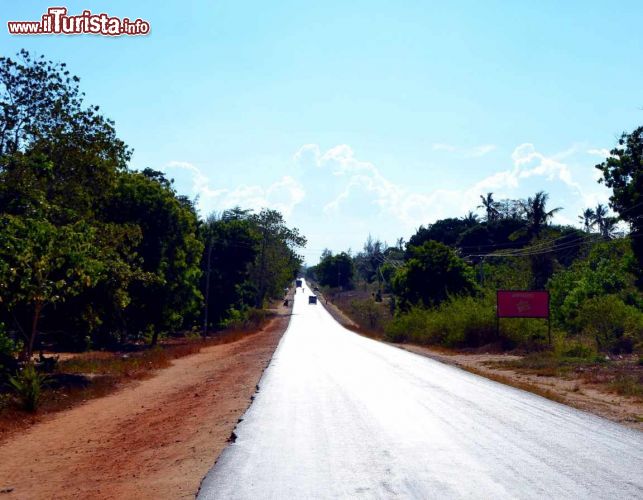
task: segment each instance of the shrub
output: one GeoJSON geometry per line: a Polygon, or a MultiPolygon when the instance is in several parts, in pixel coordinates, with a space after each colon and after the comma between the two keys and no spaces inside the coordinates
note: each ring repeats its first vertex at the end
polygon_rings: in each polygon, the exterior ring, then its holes
{"type": "Polygon", "coordinates": [[[21,343],[13,340],[10,336],[5,333],[3,324],[0,322],[0,387],[3,383],[7,379],[10,373],[14,372],[17,366],[16,357],[22,347],[21,343]]]}
{"type": "Polygon", "coordinates": [[[415,307],[405,313],[399,314],[385,327],[385,335],[387,339],[393,342],[405,342],[409,341],[426,344],[437,343],[441,341],[441,337],[435,337],[433,332],[428,329],[430,311],[420,307],[415,307]]]}
{"type": "Polygon", "coordinates": [[[579,329],[579,314],[581,305],[588,299],[612,294],[617,295],[626,303],[634,304],[641,299],[641,294],[635,290],[635,275],[631,272],[629,262],[632,258],[631,246],[627,240],[619,239],[594,245],[586,258],[575,261],[570,267],[555,274],[548,283],[547,287],[551,294],[551,307],[554,318],[558,323],[575,332],[579,329]]]}
{"type": "Polygon", "coordinates": [[[500,325],[499,338],[496,334],[495,295],[490,293],[477,297],[467,296],[453,297],[439,306],[431,309],[414,306],[410,311],[398,313],[386,329],[387,338],[392,341],[402,342],[406,341],[424,344],[440,344],[451,347],[476,347],[500,340],[505,348],[520,346],[530,349],[541,349],[547,338],[547,323],[541,320],[522,318],[502,319],[500,325]]]}
{"type": "Polygon", "coordinates": [[[47,382],[48,378],[46,375],[40,374],[32,363],[28,363],[25,367],[14,376],[9,378],[9,382],[17,396],[23,409],[32,412],[36,411],[40,403],[43,389],[47,382]]]}
{"type": "Polygon", "coordinates": [[[478,290],[474,277],[473,269],[450,248],[436,241],[426,241],[420,246],[409,246],[408,250],[410,257],[392,278],[392,288],[399,299],[402,310],[409,310],[412,306],[422,305],[427,307],[437,305],[448,300],[449,296],[470,294],[478,290]]]}
{"type": "Polygon", "coordinates": [[[562,351],[562,356],[572,358],[593,359],[596,357],[596,351],[592,348],[583,344],[576,342],[562,351]]]}
{"type": "Polygon", "coordinates": [[[370,298],[364,299],[354,299],[350,301],[349,308],[349,316],[353,319],[360,325],[364,327],[370,332],[380,334],[384,332],[387,324],[390,320],[390,311],[388,307],[379,302],[370,298]]]}
{"type": "Polygon", "coordinates": [[[626,305],[620,298],[614,295],[607,295],[588,299],[581,303],[576,321],[578,329],[583,333],[592,336],[595,340],[599,350],[616,352],[632,352],[634,345],[642,340],[643,334],[643,313],[634,307],[626,305]]]}
{"type": "Polygon", "coordinates": [[[387,338],[398,342],[407,341],[424,344],[442,344],[448,346],[477,346],[492,341],[495,336],[495,317],[493,307],[489,302],[489,298],[459,297],[450,300],[433,309],[427,309],[420,307],[415,307],[406,313],[399,313],[386,329],[387,338]]]}
{"type": "MultiPolygon", "coordinates": [[[[527,350],[542,350],[548,341],[548,324],[546,320],[534,318],[503,318],[500,323],[500,338],[505,348],[521,347],[527,350]]],[[[552,332],[553,338],[556,332],[552,332]]]]}
{"type": "Polygon", "coordinates": [[[227,329],[238,330],[247,330],[261,327],[266,318],[267,314],[263,309],[256,308],[252,308],[241,310],[230,308],[227,313],[227,318],[220,323],[220,326],[227,329]]]}

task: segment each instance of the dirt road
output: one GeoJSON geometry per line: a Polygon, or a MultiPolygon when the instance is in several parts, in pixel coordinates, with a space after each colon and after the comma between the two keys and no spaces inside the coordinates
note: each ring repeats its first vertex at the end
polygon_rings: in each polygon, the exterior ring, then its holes
{"type": "Polygon", "coordinates": [[[193,498],[201,480],[225,445],[238,419],[247,408],[261,374],[267,365],[288,323],[288,316],[284,315],[274,320],[263,330],[233,343],[208,347],[197,354],[176,360],[171,367],[160,371],[152,378],[137,383],[106,397],[91,401],[73,409],[53,415],[20,435],[14,436],[0,446],[0,493],[0,498],[14,499],[77,498],[115,498],[159,499],[193,498]]]}

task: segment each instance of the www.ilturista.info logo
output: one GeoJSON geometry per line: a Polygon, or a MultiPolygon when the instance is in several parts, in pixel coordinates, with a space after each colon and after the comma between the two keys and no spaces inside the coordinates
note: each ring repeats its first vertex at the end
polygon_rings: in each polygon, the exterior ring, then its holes
{"type": "Polygon", "coordinates": [[[69,16],[65,7],[50,7],[42,17],[40,21],[7,21],[8,33],[18,35],[36,35],[59,34],[70,35],[89,34],[111,36],[134,35],[147,35],[150,31],[150,23],[140,18],[132,21],[128,18],[111,17],[104,13],[94,14],[90,10],[85,10],[79,15],[69,16]]]}

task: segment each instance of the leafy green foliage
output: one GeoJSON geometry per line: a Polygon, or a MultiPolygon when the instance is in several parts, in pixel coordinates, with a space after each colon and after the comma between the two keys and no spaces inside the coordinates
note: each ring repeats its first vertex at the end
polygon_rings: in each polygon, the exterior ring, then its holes
{"type": "Polygon", "coordinates": [[[435,308],[413,307],[407,312],[398,314],[388,326],[387,331],[387,337],[393,341],[407,341],[423,344],[439,344],[447,346],[479,345],[492,341],[495,335],[495,315],[486,302],[470,297],[463,297],[445,302],[435,308]]]}
{"type": "Polygon", "coordinates": [[[618,297],[614,295],[605,295],[587,299],[580,306],[576,322],[579,331],[594,338],[599,350],[617,352],[632,352],[635,344],[643,342],[643,313],[636,308],[627,305],[618,297]]]}
{"type": "Polygon", "coordinates": [[[350,290],[353,286],[353,280],[354,268],[352,259],[347,253],[343,252],[336,255],[329,253],[323,255],[321,260],[315,270],[317,279],[321,285],[335,288],[340,287],[350,290]]]}
{"type": "Polygon", "coordinates": [[[632,251],[628,240],[616,240],[611,242],[598,243],[593,246],[586,258],[575,260],[569,268],[559,271],[549,280],[547,287],[550,292],[552,313],[555,321],[560,325],[577,332],[577,320],[581,304],[586,300],[597,296],[617,294],[625,302],[631,304],[640,304],[642,299],[635,286],[635,277],[631,272],[632,251]]]}
{"type": "Polygon", "coordinates": [[[436,344],[451,347],[475,347],[499,341],[505,347],[528,346],[543,342],[547,334],[547,324],[542,321],[519,319],[502,320],[498,338],[496,334],[495,297],[491,292],[482,295],[453,297],[436,307],[429,308],[417,305],[407,311],[399,312],[386,328],[386,335],[389,340],[399,342],[410,342],[422,344],[436,344]]]}
{"type": "Polygon", "coordinates": [[[70,75],[64,64],[33,58],[24,50],[14,59],[0,57],[0,320],[11,327],[12,338],[19,335],[25,338],[23,356],[28,359],[44,337],[47,342],[70,348],[90,348],[146,339],[155,344],[161,334],[194,327],[198,321],[222,326],[227,318],[255,316],[250,307],[279,294],[295,275],[302,261],[296,250],[306,243],[296,229],[288,228],[279,212],[267,209],[256,215],[236,208],[226,212],[220,220],[199,221],[193,202],[177,193],[163,173],[149,168],[138,172],[127,169],[132,151],[117,137],[113,122],[100,115],[98,106],[85,106],[78,78],[70,75]],[[210,293],[205,311],[203,294],[210,293]]]}
{"type": "Polygon", "coordinates": [[[42,309],[47,305],[61,302],[71,296],[78,295],[85,288],[91,287],[107,270],[104,263],[100,261],[98,249],[94,242],[95,233],[92,227],[81,222],[57,227],[45,220],[40,220],[6,215],[0,217],[0,261],[3,261],[0,294],[0,300],[10,308],[22,306],[32,309],[32,321],[30,333],[27,337],[24,354],[27,360],[32,352],[42,309]]]}
{"type": "Polygon", "coordinates": [[[47,376],[38,372],[33,363],[27,363],[15,376],[9,377],[9,382],[19,400],[21,405],[26,411],[35,412],[40,404],[43,390],[48,380],[47,376]]]}
{"type": "Polygon", "coordinates": [[[643,127],[638,127],[629,135],[624,133],[619,140],[618,146],[610,151],[610,157],[595,167],[603,173],[602,181],[613,191],[610,201],[611,207],[620,215],[621,219],[628,222],[635,236],[632,241],[633,250],[638,262],[637,274],[639,278],[639,286],[643,285],[643,229],[643,127]]]}
{"type": "Polygon", "coordinates": [[[11,373],[15,372],[17,365],[15,361],[15,357],[22,349],[22,343],[15,340],[7,334],[5,329],[4,324],[0,323],[0,388],[8,378],[11,373]]]}
{"type": "Polygon", "coordinates": [[[393,278],[392,283],[393,290],[400,299],[400,305],[404,310],[413,305],[436,306],[451,295],[472,293],[478,289],[475,283],[473,270],[448,247],[435,241],[426,241],[420,247],[408,246],[410,257],[406,262],[403,267],[399,269],[393,278]]]}
{"type": "MultiPolygon", "coordinates": [[[[407,248],[420,246],[425,242],[433,240],[450,246],[454,246],[462,234],[478,224],[476,220],[455,218],[448,218],[437,221],[427,227],[421,226],[415,234],[410,238],[407,248]]],[[[410,257],[409,251],[407,249],[407,258],[410,257]]]]}
{"type": "Polygon", "coordinates": [[[261,308],[268,297],[275,298],[281,296],[284,288],[295,278],[304,259],[296,252],[306,244],[306,238],[300,235],[298,229],[287,227],[281,213],[275,210],[263,209],[260,213],[251,215],[249,219],[256,229],[259,235],[259,248],[256,260],[250,267],[250,278],[256,287],[255,306],[261,308]]]}
{"type": "Polygon", "coordinates": [[[203,320],[207,330],[211,325],[227,325],[223,321],[240,319],[242,310],[249,305],[254,303],[256,290],[249,281],[249,268],[258,256],[260,234],[250,219],[250,212],[236,209],[224,212],[221,216],[212,216],[201,226],[201,233],[205,246],[201,265],[202,271],[202,288],[206,303],[203,320]]]}
{"type": "Polygon", "coordinates": [[[140,228],[142,237],[134,249],[141,260],[141,268],[152,278],[135,282],[130,290],[132,314],[128,314],[125,321],[129,329],[136,331],[153,330],[152,342],[155,343],[160,332],[181,328],[189,319],[197,316],[201,305],[202,295],[199,289],[199,282],[201,275],[200,263],[204,246],[197,232],[197,215],[191,202],[177,195],[171,185],[160,172],[147,169],[142,172],[124,173],[120,175],[112,197],[104,210],[106,219],[117,224],[134,224],[140,228]]]}

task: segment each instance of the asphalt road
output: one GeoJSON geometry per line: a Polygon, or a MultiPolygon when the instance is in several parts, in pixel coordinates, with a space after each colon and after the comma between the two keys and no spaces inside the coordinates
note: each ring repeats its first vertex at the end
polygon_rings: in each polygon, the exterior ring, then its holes
{"type": "Polygon", "coordinates": [[[262,379],[256,398],[236,430],[237,440],[226,449],[203,482],[198,499],[424,498],[471,498],[482,499],[517,498],[643,498],[643,434],[571,408],[355,334],[338,325],[321,305],[308,305],[307,292],[297,291],[292,321],[262,379]]]}

